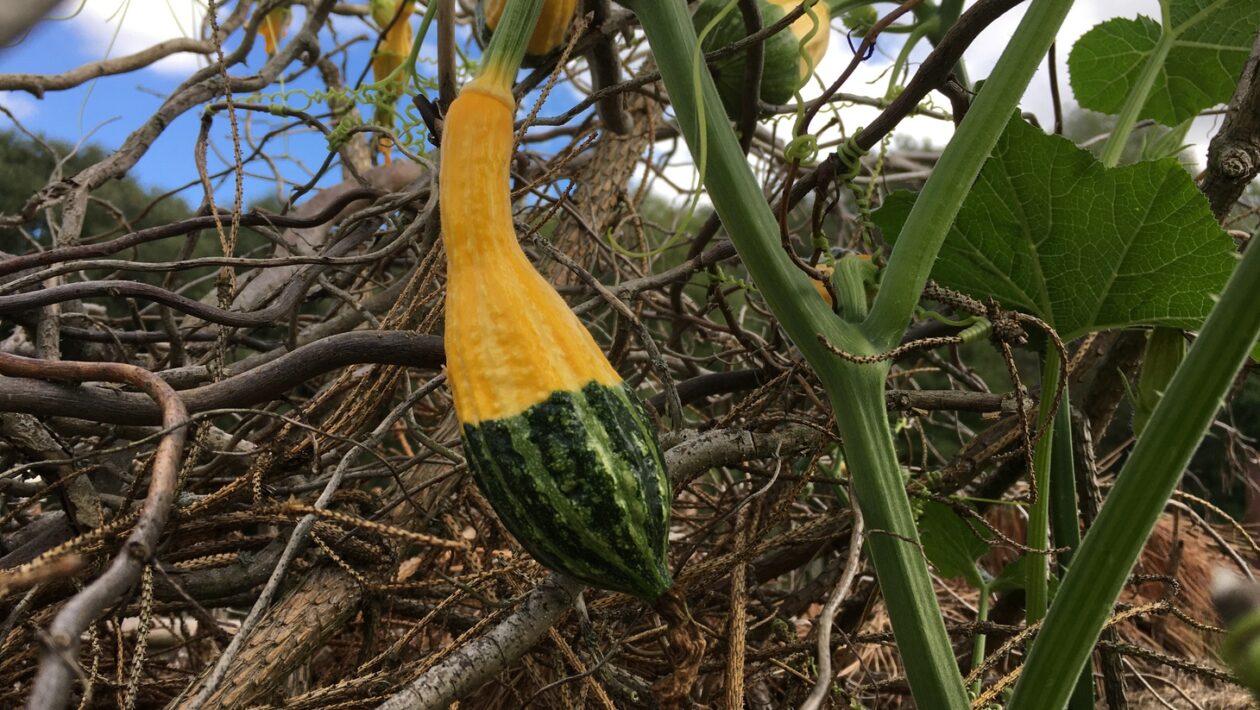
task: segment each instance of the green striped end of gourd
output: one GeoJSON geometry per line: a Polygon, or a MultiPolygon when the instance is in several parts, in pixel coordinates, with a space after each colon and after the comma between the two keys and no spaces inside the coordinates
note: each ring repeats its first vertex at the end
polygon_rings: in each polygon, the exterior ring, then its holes
{"type": "Polygon", "coordinates": [[[592,382],[579,391],[560,391],[516,416],[463,426],[465,452],[478,485],[504,524],[528,552],[543,565],[593,586],[630,594],[652,602],[672,585],[666,557],[671,492],[656,434],[635,394],[623,384],[609,386],[592,382]]]}
{"type": "MultiPolygon", "coordinates": [[[[801,76],[800,67],[801,43],[790,29],[785,29],[764,41],[762,81],[760,87],[760,98],[768,103],[783,104],[789,102],[808,77],[801,76]]],[[[728,116],[734,118],[739,116],[745,97],[746,52],[742,51],[722,58],[710,64],[710,70],[728,116]]],[[[703,48],[705,52],[714,51],[746,37],[742,16],[738,10],[728,12],[704,39],[703,48]]],[[[693,15],[693,22],[697,33],[701,32],[726,4],[726,0],[704,0],[693,15]]],[[[764,28],[778,22],[787,12],[780,6],[762,0],[758,3],[764,28]]]]}

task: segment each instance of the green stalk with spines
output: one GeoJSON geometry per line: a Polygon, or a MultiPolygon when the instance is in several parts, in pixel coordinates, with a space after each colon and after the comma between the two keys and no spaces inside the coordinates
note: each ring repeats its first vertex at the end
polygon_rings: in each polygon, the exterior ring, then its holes
{"type": "MultiPolygon", "coordinates": [[[[1072,459],[1069,391],[1065,382],[1057,411],[1051,419],[1049,411],[1061,377],[1061,356],[1052,343],[1047,342],[1042,360],[1041,400],[1038,419],[1038,430],[1043,431],[1034,450],[1034,470],[1031,474],[1036,482],[1037,499],[1029,512],[1027,546],[1037,550],[1047,550],[1052,546],[1050,533],[1053,529],[1053,547],[1069,548],[1056,557],[1061,568],[1071,560],[1071,553],[1080,543],[1074,464],[1072,459]]],[[[1032,556],[1028,564],[1026,584],[1026,619],[1030,625],[1044,618],[1049,604],[1049,557],[1045,554],[1028,553],[1032,556]]],[[[1095,706],[1092,676],[1080,676],[1070,706],[1074,710],[1087,710],[1095,706]]]]}
{"type": "Polygon", "coordinates": [[[1051,504],[1050,514],[1056,548],[1069,548],[1056,556],[1060,572],[1069,566],[1073,555],[1081,540],[1079,523],[1071,424],[1071,409],[1068,390],[1065,385],[1063,397],[1053,423],[1053,438],[1051,462],[1052,477],[1051,504]]]}
{"type": "Polygon", "coordinates": [[[1018,710],[1062,707],[1072,686],[1061,681],[1081,672],[1147,538],[1214,417],[1237,372],[1247,358],[1260,332],[1260,309],[1254,306],[1260,298],[1260,249],[1248,249],[1155,410],[1073,560],[1028,657],[1010,706],[1018,710]]]}
{"type": "MultiPolygon", "coordinates": [[[[1050,409],[1053,405],[1053,397],[1060,380],[1060,358],[1056,349],[1048,344],[1043,362],[1040,405],[1038,416],[1039,438],[1035,446],[1033,459],[1034,471],[1029,473],[1035,481],[1036,499],[1029,511],[1026,545],[1034,550],[1045,551],[1050,547],[1049,528],[1051,493],[1051,461],[1054,430],[1052,424],[1050,409]]],[[[1049,605],[1048,592],[1049,553],[1031,552],[1027,569],[1025,613],[1028,624],[1035,623],[1043,618],[1049,605]]]]}
{"type": "MultiPolygon", "coordinates": [[[[1049,546],[1049,529],[1053,525],[1055,546],[1075,548],[1081,542],[1076,521],[1076,499],[1074,464],[1070,457],[1055,454],[1054,438],[1061,435],[1070,436],[1070,421],[1047,421],[1044,407],[1037,424],[1047,430],[1036,450],[1034,476],[1040,496],[1030,511],[1027,544],[1035,549],[1044,549],[1049,546]]],[[[1116,167],[1136,122],[1139,112],[1146,102],[1172,45],[1168,1],[1161,0],[1164,30],[1117,117],[1117,123],[1102,150],[1101,161],[1106,168],[1116,167]]],[[[1044,555],[1028,567],[1026,618],[1029,623],[1034,623],[1044,618],[1048,605],[1048,560],[1044,555]]],[[[1058,362],[1058,353],[1048,343],[1043,361],[1046,368],[1058,362]]],[[[1051,378],[1049,371],[1043,379],[1042,397],[1049,398],[1053,390],[1046,388],[1051,378]]],[[[1070,402],[1066,389],[1061,406],[1063,416],[1069,416],[1070,402]]],[[[1052,380],[1057,385],[1057,367],[1052,380]]],[[[1061,561],[1065,562],[1071,557],[1069,552],[1061,561]]]]}
{"type": "Polygon", "coordinates": [[[840,359],[819,343],[819,335],[846,352],[864,356],[885,352],[901,340],[941,246],[962,202],[1004,128],[1071,4],[1070,0],[1034,0],[1000,61],[943,154],[899,237],[869,316],[857,327],[835,316],[816,295],[807,277],[795,267],[779,245],[778,226],[723,114],[711,77],[705,74],[697,95],[690,71],[696,40],[683,0],[638,0],[628,4],[636,11],[654,54],[686,141],[694,154],[703,134],[707,145],[705,185],[745,264],[782,326],[819,375],[835,410],[856,495],[872,533],[869,544],[913,694],[920,707],[951,709],[969,705],[922,553],[884,405],[884,384],[888,363],[857,364],[840,359]],[[699,121],[701,100],[711,107],[699,121]]]}
{"type": "MultiPolygon", "coordinates": [[[[1036,640],[1010,707],[1057,708],[1068,700],[1057,683],[1046,686],[1045,679],[1081,675],[1106,618],[1144,544],[1232,380],[1232,374],[1246,358],[1255,340],[1258,321],[1247,336],[1247,324],[1239,323],[1240,333],[1220,333],[1206,345],[1207,323],[1192,352],[1199,351],[1198,370],[1209,369],[1215,355],[1228,362],[1236,350],[1242,353],[1219,388],[1213,389],[1210,373],[1191,371],[1189,357],[1179,369],[1123,470],[1103,509],[1075,555],[1067,556],[1068,571],[1044,624],[1046,629],[1036,640]],[[1151,430],[1162,409],[1165,430],[1174,430],[1183,437],[1175,441],[1163,438],[1165,434],[1151,430]],[[1059,628],[1069,614],[1076,618],[1079,610],[1089,610],[1083,627],[1076,621],[1074,629],[1059,628]],[[1191,417],[1182,419],[1183,397],[1196,396],[1191,417]],[[1155,477],[1145,466],[1157,462],[1163,465],[1155,477]],[[1137,461],[1139,449],[1151,453],[1148,461],[1137,461]],[[1197,383],[1188,385],[1174,393],[1178,380],[1197,383]],[[1040,691],[1053,686],[1056,692],[1048,697],[1040,691]],[[1030,670],[1041,680],[1029,680],[1030,670]]],[[[1165,63],[1174,40],[1168,0],[1161,0],[1161,34],[1124,103],[1099,159],[1107,169],[1118,165],[1139,116],[1165,63]]],[[[1250,290],[1252,300],[1260,293],[1260,289],[1245,283],[1241,265],[1208,320],[1224,331],[1230,317],[1217,315],[1223,309],[1239,309],[1239,303],[1226,304],[1227,297],[1250,290]]],[[[1080,537],[1074,524],[1068,530],[1066,511],[1056,512],[1056,543],[1070,545],[1080,537]]],[[[1073,481],[1062,481],[1054,505],[1067,505],[1067,490],[1073,481]]],[[[1070,460],[1059,463],[1064,454],[1057,454],[1054,467],[1074,477],[1070,460]]],[[[1056,422],[1056,429],[1070,431],[1070,426],[1056,422]]],[[[1086,682],[1083,675],[1077,689],[1086,682]]],[[[1056,480],[1064,473],[1056,470],[1056,480]]]]}
{"type": "MultiPolygon", "coordinates": [[[[1056,547],[1075,547],[1079,542],[1079,532],[1075,523],[1076,503],[1073,461],[1054,456],[1053,438],[1062,431],[1070,435],[1070,420],[1066,425],[1046,420],[1048,408],[1043,406],[1037,425],[1046,430],[1037,448],[1033,475],[1040,495],[1030,511],[1027,544],[1036,549],[1046,549],[1050,542],[1049,530],[1053,518],[1056,547]],[[1073,522],[1069,525],[1069,512],[1060,508],[1070,508],[1073,522]]],[[[1165,29],[1122,108],[1116,125],[1102,151],[1101,161],[1106,168],[1117,166],[1141,108],[1145,104],[1171,47],[1172,34],[1169,30],[1169,8],[1166,0],[1160,0],[1165,29]]],[[[1044,618],[1048,605],[1048,560],[1044,555],[1028,567],[1026,614],[1027,623],[1034,623],[1044,618]]],[[[1058,378],[1056,366],[1053,374],[1048,371],[1043,376],[1042,397],[1048,399],[1053,391],[1048,385],[1057,385],[1058,378]]],[[[1047,343],[1043,363],[1048,370],[1060,359],[1051,344],[1047,343]]],[[[1068,394],[1065,389],[1061,406],[1063,410],[1071,409],[1068,394]]]]}
{"type": "MultiPolygon", "coordinates": [[[[973,651],[971,665],[972,673],[983,665],[986,652],[987,640],[987,633],[977,633],[973,643],[973,651]]],[[[988,622],[990,589],[987,582],[979,590],[979,597],[977,605],[977,624],[983,624],[988,622]]],[[[982,689],[983,678],[978,677],[969,690],[973,696],[979,696],[982,689]]]]}

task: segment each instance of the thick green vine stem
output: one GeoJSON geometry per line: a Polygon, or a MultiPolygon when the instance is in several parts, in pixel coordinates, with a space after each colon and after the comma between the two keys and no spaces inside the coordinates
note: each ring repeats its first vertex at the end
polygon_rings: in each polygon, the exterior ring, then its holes
{"type": "Polygon", "coordinates": [[[837,347],[860,356],[885,351],[901,338],[939,249],[962,200],[1011,115],[1071,4],[1070,0],[1035,0],[974,106],[948,146],[920,201],[894,251],[873,310],[863,326],[870,338],[852,324],[836,317],[814,293],[809,280],[793,265],[779,244],[777,224],[739,147],[734,132],[719,110],[701,111],[701,102],[713,108],[721,105],[710,75],[703,73],[698,93],[691,70],[696,38],[683,0],[641,0],[625,3],[636,11],[659,67],[687,143],[695,155],[702,141],[706,144],[705,186],[743,261],[782,326],[821,378],[834,408],[856,494],[871,532],[868,542],[917,706],[944,709],[967,708],[968,702],[923,556],[884,406],[886,363],[854,364],[836,357],[818,341],[819,334],[837,347]]]}
{"type": "Polygon", "coordinates": [[[1061,708],[1073,687],[1062,679],[1075,677],[1082,669],[1145,541],[1218,409],[1223,398],[1260,334],[1260,309],[1255,306],[1260,297],[1260,249],[1251,248],[1245,255],[1158,405],[1071,564],[1030,653],[1009,708],[1061,708]]]}
{"type": "Polygon", "coordinates": [[[697,39],[683,0],[642,0],[634,5],[655,56],[692,155],[698,154],[702,131],[707,133],[706,187],[745,264],[781,324],[819,374],[838,413],[848,466],[853,475],[855,492],[872,533],[868,541],[907,668],[909,682],[919,706],[950,710],[967,707],[966,695],[922,554],[885,410],[882,390],[887,364],[857,366],[845,363],[829,352],[816,338],[820,334],[847,352],[875,354],[854,325],[837,318],[816,294],[810,280],[789,260],[779,244],[777,224],[725,118],[712,78],[704,71],[697,96],[690,65],[697,39]],[[710,107],[699,122],[701,99],[710,107]]]}
{"type": "Polygon", "coordinates": [[[863,330],[880,349],[890,349],[899,341],[911,317],[940,248],[966,195],[995,144],[1072,4],[1071,0],[1034,0],[958,129],[950,141],[916,202],[898,238],[882,280],[884,285],[893,284],[894,288],[880,287],[863,330]]]}

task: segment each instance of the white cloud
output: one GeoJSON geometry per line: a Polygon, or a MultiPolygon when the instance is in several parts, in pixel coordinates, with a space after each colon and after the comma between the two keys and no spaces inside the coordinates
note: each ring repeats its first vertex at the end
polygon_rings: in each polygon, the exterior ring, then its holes
{"type": "MultiPolygon", "coordinates": [[[[1067,67],[1068,55],[1076,40],[1098,23],[1114,17],[1136,17],[1139,13],[1159,18],[1158,0],[1110,0],[1105,3],[1094,2],[1074,3],[1056,37],[1057,72],[1065,110],[1078,107],[1072,95],[1067,67]]],[[[1027,8],[1024,4],[1000,18],[976,39],[964,56],[973,75],[983,77],[991,72],[1010,38],[1015,31],[1027,8]]],[[[1032,80],[1024,97],[1023,108],[1035,113],[1049,126],[1052,110],[1048,69],[1044,61],[1032,80]]]]}
{"type": "MultiPolygon", "coordinates": [[[[1074,3],[1056,37],[1056,65],[1063,111],[1068,112],[1080,108],[1073,96],[1066,64],[1069,51],[1078,38],[1098,23],[1116,16],[1131,17],[1141,14],[1159,16],[1158,0],[1111,0],[1106,3],[1074,3]]],[[[963,55],[971,80],[988,76],[993,70],[1028,7],[1027,2],[1002,16],[983,32],[963,55]]],[[[845,87],[848,92],[877,96],[887,87],[887,78],[880,78],[891,66],[891,58],[901,47],[892,46],[861,65],[845,87]]],[[[1045,127],[1052,124],[1053,108],[1047,64],[1043,62],[1031,81],[1021,103],[1022,110],[1034,113],[1045,127]]],[[[898,134],[929,141],[938,148],[945,144],[954,131],[951,123],[924,118],[904,120],[897,129],[898,134]]],[[[837,76],[853,57],[843,33],[836,32],[822,67],[822,76],[837,76]]],[[[874,109],[856,107],[845,109],[846,120],[857,126],[863,125],[879,112],[874,109]]],[[[931,49],[926,41],[913,52],[911,74],[931,49]]],[[[949,105],[936,96],[940,105],[947,110],[949,105]]],[[[820,92],[813,90],[806,97],[816,96],[820,92]]]]}
{"type": "Polygon", "coordinates": [[[0,91],[0,106],[10,112],[16,120],[23,121],[32,116],[38,111],[38,102],[30,95],[23,93],[4,91],[0,91]]]}
{"type": "MultiPolygon", "coordinates": [[[[85,40],[88,51],[99,55],[99,58],[122,56],[140,51],[163,41],[179,37],[197,37],[204,14],[204,3],[198,0],[68,0],[59,7],[62,16],[75,15],[65,22],[74,32],[85,40]]],[[[164,59],[151,66],[152,70],[172,75],[184,75],[204,64],[205,60],[200,55],[181,53],[164,59]]]]}

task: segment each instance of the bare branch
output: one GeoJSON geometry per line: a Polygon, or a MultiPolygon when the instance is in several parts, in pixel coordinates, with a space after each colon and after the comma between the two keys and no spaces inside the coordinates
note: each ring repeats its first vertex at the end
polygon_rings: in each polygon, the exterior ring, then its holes
{"type": "Polygon", "coordinates": [[[110,381],[129,384],[144,391],[162,409],[162,424],[166,430],[153,461],[149,490],[124,547],[107,570],[68,602],[53,620],[32,693],[29,707],[39,710],[60,710],[68,699],[81,634],[137,580],[144,565],[149,563],[164,527],[177,491],[179,463],[187,432],[185,425],[189,416],[183,403],[168,385],[150,372],[131,365],[104,363],[42,362],[0,352],[0,373],[11,376],[110,381]]]}
{"type": "Polygon", "coordinates": [[[553,574],[548,580],[531,591],[525,598],[518,609],[482,636],[462,646],[378,707],[378,710],[426,710],[443,707],[484,683],[512,664],[537,643],[539,639],[571,609],[582,587],[579,583],[553,574]]]}

